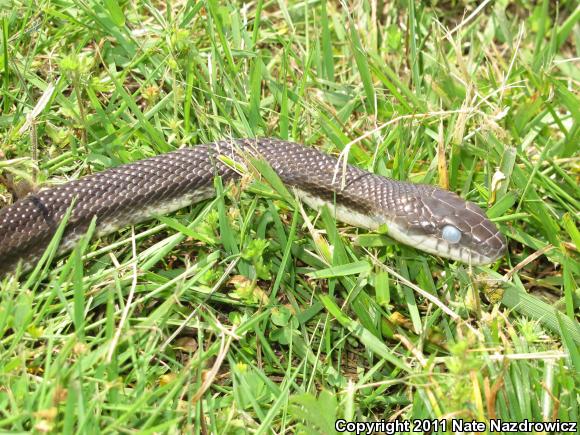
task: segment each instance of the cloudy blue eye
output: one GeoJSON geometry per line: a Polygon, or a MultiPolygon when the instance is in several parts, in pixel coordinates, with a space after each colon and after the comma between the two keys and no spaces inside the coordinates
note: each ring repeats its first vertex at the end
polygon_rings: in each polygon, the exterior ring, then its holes
{"type": "Polygon", "coordinates": [[[443,227],[442,231],[442,235],[443,239],[452,244],[457,244],[460,240],[462,235],[460,231],[455,227],[451,225],[447,225],[443,227]]]}

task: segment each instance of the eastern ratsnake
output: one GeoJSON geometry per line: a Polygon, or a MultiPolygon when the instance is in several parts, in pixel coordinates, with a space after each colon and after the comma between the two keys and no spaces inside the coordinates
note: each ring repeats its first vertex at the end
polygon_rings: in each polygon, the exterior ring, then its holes
{"type": "Polygon", "coordinates": [[[96,216],[96,235],[103,235],[214,196],[214,177],[219,174],[224,182],[241,177],[224,159],[245,164],[250,156],[264,159],[274,170],[287,187],[291,187],[304,202],[318,210],[326,203],[339,221],[373,230],[384,225],[393,239],[429,253],[475,265],[488,264],[501,257],[506,249],[506,239],[478,206],[448,191],[432,186],[397,181],[372,174],[350,165],[342,165],[334,157],[296,143],[272,139],[238,139],[186,148],[110,169],[31,194],[0,210],[0,276],[13,271],[20,262],[23,270],[29,269],[37,262],[48,245],[67,209],[75,202],[59,248],[59,254],[71,250],[87,230],[92,219],[96,216]]]}

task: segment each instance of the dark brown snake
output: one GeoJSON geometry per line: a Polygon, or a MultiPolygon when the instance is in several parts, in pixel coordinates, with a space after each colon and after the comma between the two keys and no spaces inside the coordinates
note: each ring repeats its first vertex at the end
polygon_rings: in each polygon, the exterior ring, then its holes
{"type": "Polygon", "coordinates": [[[264,160],[273,168],[285,185],[293,189],[304,202],[317,210],[326,204],[338,220],[373,230],[385,225],[389,235],[394,239],[423,251],[474,265],[488,264],[502,256],[506,249],[506,239],[478,206],[448,191],[432,186],[397,181],[372,174],[350,165],[344,165],[335,158],[300,144],[273,139],[243,139],[219,142],[187,148],[110,169],[31,194],[0,210],[0,276],[11,272],[21,263],[21,270],[30,269],[41,257],[67,210],[75,202],[60,244],[59,253],[70,251],[87,230],[92,219],[96,216],[96,235],[105,235],[126,226],[138,223],[214,196],[214,177],[219,174],[225,182],[240,178],[239,174],[225,160],[229,159],[244,165],[250,156],[264,160]]]}

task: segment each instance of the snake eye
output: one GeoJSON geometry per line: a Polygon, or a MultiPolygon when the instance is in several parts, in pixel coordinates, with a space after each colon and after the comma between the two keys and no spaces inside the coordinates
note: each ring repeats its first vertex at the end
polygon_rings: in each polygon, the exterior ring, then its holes
{"type": "Polygon", "coordinates": [[[460,230],[454,226],[450,225],[445,225],[447,226],[444,226],[441,233],[444,240],[451,244],[455,244],[459,242],[462,236],[462,234],[460,230]]]}

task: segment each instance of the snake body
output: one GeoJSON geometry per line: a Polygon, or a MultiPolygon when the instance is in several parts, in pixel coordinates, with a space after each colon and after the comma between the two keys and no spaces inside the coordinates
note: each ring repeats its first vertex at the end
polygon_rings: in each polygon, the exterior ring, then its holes
{"type": "Polygon", "coordinates": [[[375,175],[350,165],[342,165],[337,159],[319,151],[296,143],[272,139],[238,139],[185,148],[110,169],[31,194],[0,210],[0,276],[9,273],[20,263],[23,270],[29,269],[39,260],[55,233],[62,219],[73,203],[72,210],[59,246],[59,254],[71,250],[88,229],[92,219],[96,216],[96,235],[108,234],[128,225],[135,224],[215,196],[213,180],[218,175],[226,182],[240,177],[231,162],[248,163],[248,156],[265,160],[274,170],[287,187],[291,187],[306,204],[317,209],[327,204],[338,220],[373,230],[385,225],[389,235],[400,242],[440,256],[476,265],[490,263],[502,256],[506,248],[506,240],[478,206],[448,191],[432,186],[402,182],[375,175]]]}

